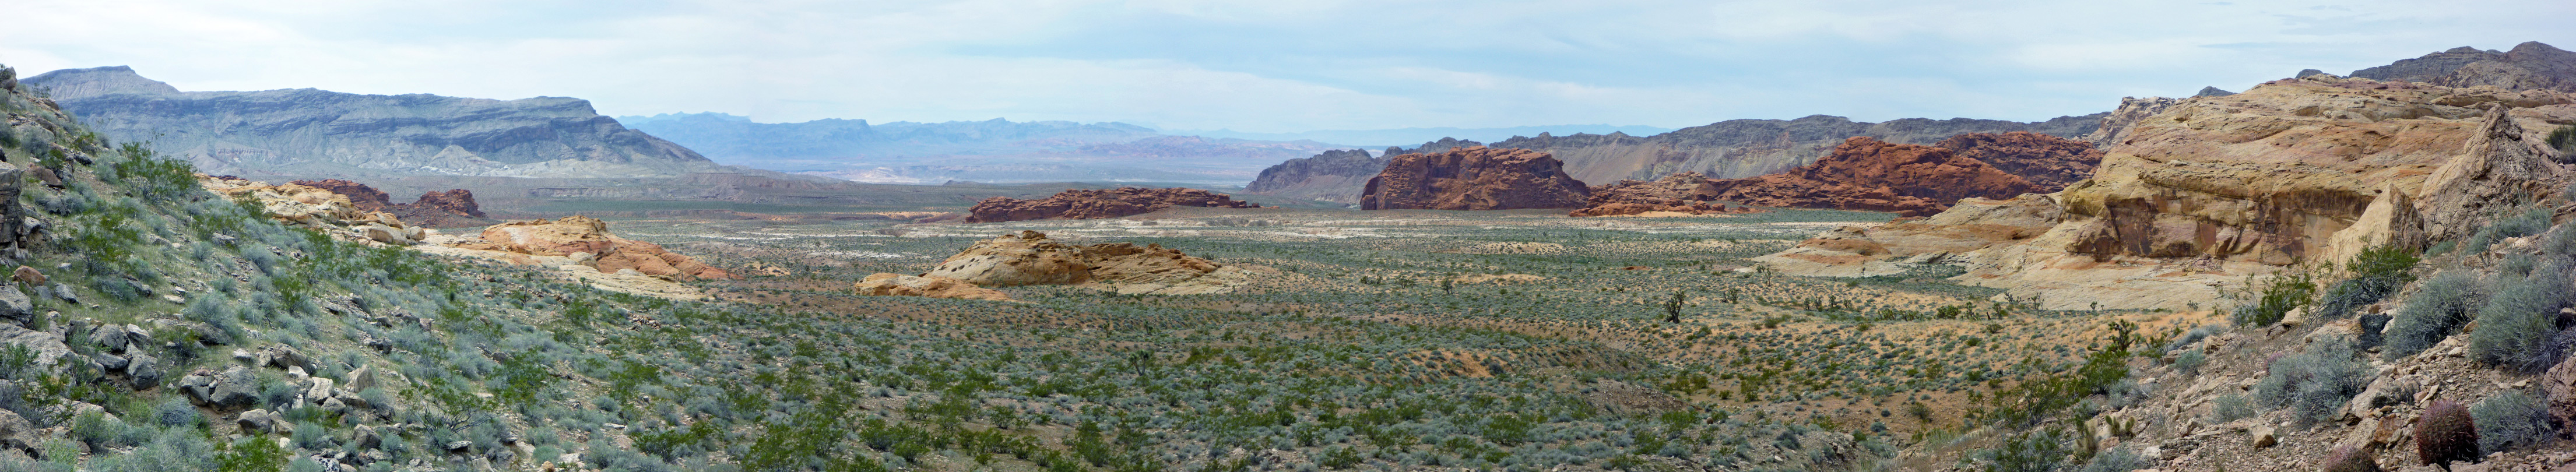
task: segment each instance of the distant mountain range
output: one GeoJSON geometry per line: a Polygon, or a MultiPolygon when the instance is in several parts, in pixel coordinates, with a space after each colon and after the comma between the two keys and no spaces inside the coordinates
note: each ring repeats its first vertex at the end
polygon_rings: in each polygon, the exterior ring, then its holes
{"type": "Polygon", "coordinates": [[[1545,133],[1556,135],[1624,133],[1630,135],[1651,135],[1673,131],[1675,129],[1649,126],[1620,126],[1595,124],[1591,125],[1563,125],[1490,128],[1467,128],[1441,127],[1364,130],[1326,130],[1284,133],[1239,132],[1228,130],[1164,130],[1164,134],[1225,138],[1288,141],[1304,140],[1320,142],[1349,144],[1358,147],[1382,147],[1434,141],[1444,138],[1450,138],[1486,142],[1498,141],[1520,136],[1533,136],[1545,133]]]}
{"type": "Polygon", "coordinates": [[[94,128],[119,141],[147,142],[159,153],[188,159],[204,172],[250,176],[388,177],[437,176],[592,178],[675,177],[694,173],[733,172],[679,145],[622,126],[615,120],[596,114],[586,100],[555,97],[502,100],[450,97],[424,94],[364,95],[305,88],[261,91],[181,91],[171,85],[143,77],[127,66],[52,71],[25,80],[94,128]]]}
{"type": "Polygon", "coordinates": [[[865,120],[829,119],[792,123],[756,123],[743,116],[713,113],[618,117],[623,124],[685,145],[721,163],[833,177],[869,183],[934,184],[955,180],[995,183],[1057,182],[1074,180],[1104,182],[1177,182],[1216,186],[1238,185],[1253,178],[1260,169],[1284,160],[1311,155],[1337,146],[1309,141],[1271,141],[1167,135],[1144,127],[1118,122],[1082,123],[1063,121],[1014,122],[1001,119],[936,123],[897,122],[871,123],[865,120]]]}

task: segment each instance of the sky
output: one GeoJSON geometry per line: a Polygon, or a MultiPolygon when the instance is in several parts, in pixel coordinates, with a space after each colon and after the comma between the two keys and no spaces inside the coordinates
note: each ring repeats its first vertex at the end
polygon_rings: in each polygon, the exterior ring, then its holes
{"type": "Polygon", "coordinates": [[[420,93],[501,99],[547,96],[584,97],[607,116],[719,111],[773,123],[839,118],[879,121],[1024,120],[1121,121],[1160,128],[1284,132],[1313,130],[1590,124],[1684,127],[1731,119],[1837,115],[1868,121],[1910,117],[2033,120],[2110,110],[2125,96],[2185,96],[2207,85],[2235,91],[2310,67],[2339,74],[2459,46],[2504,50],[2530,40],[2576,49],[2576,3],[2564,0],[2426,1],[1928,1],[1384,0],[1213,1],[979,0],[962,1],[654,0],[591,2],[544,0],[359,1],[347,0],[7,0],[13,20],[0,38],[0,62],[30,75],[53,69],[124,65],[185,90],[255,90],[308,87],[355,93],[420,93]]]}

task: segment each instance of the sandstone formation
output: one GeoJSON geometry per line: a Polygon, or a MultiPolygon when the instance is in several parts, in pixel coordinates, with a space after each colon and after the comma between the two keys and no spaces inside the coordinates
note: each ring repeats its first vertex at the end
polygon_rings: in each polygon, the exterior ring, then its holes
{"type": "Polygon", "coordinates": [[[183,92],[121,66],[54,71],[26,79],[26,83],[50,90],[51,98],[113,140],[147,143],[161,154],[191,161],[201,172],[255,176],[319,175],[384,176],[418,175],[550,177],[675,177],[691,173],[724,171],[722,167],[679,145],[621,126],[616,120],[596,114],[587,100],[553,97],[501,100],[449,97],[424,94],[364,95],[305,89],[234,92],[183,92]]]}
{"type": "Polygon", "coordinates": [[[2088,142],[2028,132],[2009,132],[2000,134],[1982,133],[1961,134],[1938,142],[1933,146],[1951,150],[1958,157],[1977,160],[2002,171],[2021,177],[2040,187],[2042,192],[2054,192],[2076,182],[2090,177],[2104,153],[2088,142]]]}
{"type": "Polygon", "coordinates": [[[877,273],[867,277],[853,286],[859,295],[874,296],[910,296],[940,298],[1000,301],[1011,301],[1006,294],[997,290],[979,287],[971,283],[952,278],[919,276],[887,273],[877,273]]]}
{"type": "Polygon", "coordinates": [[[1580,207],[1589,195],[1589,188],[1564,172],[1562,163],[1542,152],[1472,146],[1432,153],[1407,154],[1394,157],[1384,171],[1368,181],[1361,199],[1362,210],[1402,209],[1489,210],[1580,207]]]}
{"type": "Polygon", "coordinates": [[[1615,184],[1592,187],[1584,207],[1573,211],[1568,215],[1579,217],[1664,214],[1679,215],[1694,215],[1755,212],[1760,211],[1744,207],[1733,207],[1713,201],[1720,193],[1712,182],[1704,176],[1695,172],[1684,172],[1649,182],[1625,180],[1615,184]]]}
{"type": "Polygon", "coordinates": [[[337,179],[316,180],[297,180],[294,184],[324,189],[347,196],[360,210],[388,212],[411,224],[428,227],[457,227],[489,225],[494,223],[480,209],[470,190],[456,189],[424,193],[414,204],[392,204],[385,193],[369,186],[355,182],[337,179]]]}
{"type": "Polygon", "coordinates": [[[500,258],[519,263],[543,263],[552,261],[533,257],[560,258],[571,264],[590,267],[602,273],[618,273],[632,271],[640,275],[676,281],[737,278],[727,271],[703,264],[687,256],[666,251],[661,246],[648,242],[628,240],[609,233],[605,221],[581,216],[568,216],[560,219],[520,221],[492,225],[481,232],[481,241],[465,241],[447,244],[455,248],[503,253],[500,258]]]}
{"type": "Polygon", "coordinates": [[[1128,242],[1088,245],[1061,244],[1036,231],[1026,231],[979,242],[944,261],[921,277],[957,279],[980,286],[997,287],[1031,285],[1092,285],[1125,294],[1175,295],[1223,292],[1249,282],[1257,268],[1222,265],[1157,245],[1136,246],[1128,242]]]}
{"type": "Polygon", "coordinates": [[[1651,179],[1679,172],[1697,172],[1716,178],[1743,178],[1775,173],[1811,163],[1849,137],[1864,136],[1888,142],[1906,144],[1930,144],[1963,133],[2001,133],[2019,131],[2070,138],[2093,133],[2106,113],[2062,117],[2040,122],[2021,122],[1957,118],[1945,120],[1910,118],[1877,123],[1857,122],[1841,117],[1818,115],[1791,120],[1730,120],[1641,138],[1620,133],[1522,137],[1493,143],[1493,147],[1538,150],[1564,161],[1566,171],[1580,181],[1605,183],[1628,179],[1651,179]]]}
{"type": "Polygon", "coordinates": [[[1410,153],[1440,152],[1459,147],[1483,145],[1475,141],[1444,138],[1409,149],[1390,147],[1376,157],[1371,157],[1368,151],[1355,149],[1327,151],[1308,158],[1291,159],[1263,170],[1257,178],[1245,187],[1244,193],[1318,200],[1346,204],[1357,204],[1368,180],[1383,171],[1394,156],[1410,153]]]}
{"type": "Polygon", "coordinates": [[[425,228],[409,225],[396,216],[385,212],[366,209],[347,196],[327,189],[297,184],[274,185],[230,177],[205,176],[201,174],[198,179],[204,188],[232,198],[250,198],[261,202],[271,217],[290,226],[320,231],[342,239],[400,245],[416,244],[431,234],[425,228]]]}
{"type": "Polygon", "coordinates": [[[2412,59],[2399,60],[2389,65],[2358,70],[2350,76],[2389,82],[2402,81],[2452,87],[2493,86],[2511,90],[2549,90],[2576,93],[2576,53],[2560,49],[2538,42],[2525,42],[2506,52],[2460,47],[2412,59]]]}
{"type": "Polygon", "coordinates": [[[2137,98],[2131,97],[2123,97],[2120,105],[2113,111],[2102,117],[2094,131],[2085,135],[2081,139],[2102,147],[2106,147],[2123,143],[2129,129],[2149,117],[2160,113],[2170,106],[2180,102],[2180,99],[2160,97],[2137,98]]]}
{"type": "Polygon", "coordinates": [[[1870,263],[1940,263],[1969,269],[1955,281],[2008,289],[2008,295],[2052,309],[2121,308],[2220,308],[2220,285],[2234,285],[2300,261],[2343,262],[2365,248],[2386,244],[2417,248],[2464,236],[2499,207],[2536,199],[2566,179],[2543,142],[2546,131],[2576,120],[2576,97],[2556,91],[2480,87],[2458,88],[2315,75],[2266,83],[2234,96],[2185,98],[2133,126],[2106,153],[2093,177],[2054,195],[2055,223],[2034,237],[1984,238],[1976,247],[1904,242],[1920,234],[1969,231],[1972,224],[2031,229],[2025,216],[2008,225],[1965,206],[1908,227],[1902,224],[1830,234],[1764,262],[1772,270],[1819,275],[1886,273],[1870,263]],[[1818,248],[1840,251],[1851,257],[1829,260],[1818,248]]]}
{"type": "Polygon", "coordinates": [[[1198,189],[1176,188],[1130,188],[1109,189],[1078,189],[1066,190],[1044,199],[1024,200],[1005,197],[994,197],[983,200],[970,209],[969,223],[983,223],[1051,219],[1092,219],[1113,218],[1147,213],[1177,206],[1224,208],[1255,208],[1259,205],[1234,200],[1228,195],[1198,189]]]}
{"type": "Polygon", "coordinates": [[[1712,181],[1718,199],[1756,206],[1818,208],[1894,212],[1906,216],[1925,216],[1946,209],[1955,201],[1969,197],[1999,198],[2041,191],[2041,185],[1941,147],[1889,143],[1866,137],[1853,137],[1817,162],[1781,173],[1751,178],[1712,181]]]}

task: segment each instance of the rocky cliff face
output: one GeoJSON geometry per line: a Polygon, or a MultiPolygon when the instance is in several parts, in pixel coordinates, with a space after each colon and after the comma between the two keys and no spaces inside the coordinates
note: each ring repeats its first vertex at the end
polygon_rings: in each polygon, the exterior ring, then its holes
{"type": "Polygon", "coordinates": [[[2389,65],[2355,71],[2350,77],[2384,81],[2403,81],[2453,87],[2494,86],[2512,90],[2553,90],[2563,92],[2576,92],[2576,53],[2538,42],[2525,42],[2506,52],[2460,47],[2412,59],[2399,60],[2389,65]]]}
{"type": "Polygon", "coordinates": [[[619,125],[615,120],[596,114],[586,100],[553,97],[495,100],[425,95],[364,95],[305,89],[242,92],[183,92],[120,67],[56,71],[27,79],[26,83],[48,90],[54,100],[110,137],[122,141],[149,142],[161,154],[185,158],[207,173],[253,176],[360,176],[669,177],[722,169],[686,148],[619,125]]]}
{"type": "Polygon", "coordinates": [[[1553,136],[1545,135],[1494,142],[1493,147],[1539,150],[1558,157],[1577,180],[1607,183],[1627,179],[1649,179],[1680,172],[1697,172],[1716,178],[1741,178],[1769,174],[1810,163],[1850,137],[1865,136],[1887,142],[1905,144],[1930,144],[1963,133],[2000,133],[2018,131],[2065,137],[2083,136],[2094,131],[2106,114],[2061,117],[2041,122],[2021,122],[1957,118],[1942,120],[1908,118],[1879,123],[1856,122],[1842,117],[1818,115],[1791,120],[1732,120],[1640,138],[1623,134],[1553,136]]]}
{"type": "Polygon", "coordinates": [[[1562,163],[1543,152],[1470,146],[1440,152],[1405,154],[1394,157],[1384,171],[1368,181],[1361,198],[1362,210],[1403,209],[1484,210],[1581,207],[1590,190],[1564,171],[1562,163]]]}
{"type": "MultiPolygon", "coordinates": [[[[2037,236],[1975,250],[1923,249],[1866,231],[1854,232],[1887,248],[1882,251],[1844,251],[1850,265],[1901,257],[1960,265],[1971,269],[1959,281],[2009,289],[2012,295],[2052,309],[2121,308],[2192,308],[2188,305],[2220,299],[2215,287],[2301,261],[2345,261],[2364,249],[2384,244],[2418,248],[2468,235],[2501,206],[2538,199],[2565,178],[2543,141],[2547,130],[2576,121],[2576,97],[2552,90],[2510,90],[2494,87],[2457,88],[2319,75],[2265,83],[2235,96],[2186,98],[2133,125],[2106,153],[2094,176],[2055,195],[2056,221],[2037,236]]],[[[1938,218],[1958,225],[1986,224],[1981,218],[1938,218]]],[[[1796,274],[1798,264],[1774,266],[1796,274]]],[[[1920,228],[1893,234],[1925,233],[1920,228]]]]}
{"type": "Polygon", "coordinates": [[[2053,192],[2091,176],[2104,153],[2088,142],[2026,132],[2010,132],[2001,134],[1979,133],[1961,134],[1941,141],[1933,146],[1951,150],[1956,156],[1979,161],[2010,174],[2019,176],[2040,187],[2042,192],[2053,192]]]}
{"type": "Polygon", "coordinates": [[[1234,200],[1228,195],[1197,189],[1175,188],[1118,188],[1093,190],[1085,189],[1067,190],[1044,199],[1026,200],[1003,197],[987,198],[971,208],[968,223],[982,223],[1052,219],[1090,219],[1113,218],[1147,213],[1177,206],[1224,208],[1256,208],[1254,204],[1234,200]]]}
{"type": "Polygon", "coordinates": [[[1866,137],[1852,137],[1817,162],[1781,173],[1751,178],[1713,181],[1719,199],[1759,206],[1839,209],[1894,212],[1906,216],[1925,216],[1942,211],[1959,199],[1971,197],[2001,198],[2040,191],[2043,187],[2011,173],[1943,147],[1890,143],[1866,137]]]}
{"type": "Polygon", "coordinates": [[[1742,207],[1730,207],[1724,203],[1713,202],[1721,193],[1713,183],[1703,175],[1693,172],[1683,172],[1653,181],[1625,180],[1615,184],[1592,187],[1584,207],[1568,214],[1577,217],[1635,215],[1664,213],[1693,215],[1749,212],[1760,211],[1742,207]]]}
{"type": "Polygon", "coordinates": [[[438,228],[447,228],[489,225],[495,223],[482,212],[469,190],[457,189],[425,193],[415,203],[403,204],[391,203],[387,194],[369,186],[351,181],[335,179],[297,180],[294,184],[323,189],[346,196],[359,208],[369,211],[380,211],[392,214],[413,225],[438,228]]]}
{"type": "Polygon", "coordinates": [[[2109,146],[2121,144],[2127,136],[2129,128],[2179,102],[2180,99],[2161,97],[2136,98],[2124,96],[2118,108],[2101,117],[2093,132],[2085,134],[2081,139],[2099,146],[2109,146]]]}
{"type": "Polygon", "coordinates": [[[1438,152],[1460,147],[1482,145],[1476,141],[1444,138],[1406,150],[1400,147],[1390,147],[1376,157],[1371,157],[1368,151],[1355,149],[1327,151],[1308,158],[1291,159],[1263,170],[1255,180],[1246,186],[1245,193],[1317,200],[1347,204],[1357,204],[1368,180],[1381,172],[1394,156],[1410,153],[1438,152]]]}

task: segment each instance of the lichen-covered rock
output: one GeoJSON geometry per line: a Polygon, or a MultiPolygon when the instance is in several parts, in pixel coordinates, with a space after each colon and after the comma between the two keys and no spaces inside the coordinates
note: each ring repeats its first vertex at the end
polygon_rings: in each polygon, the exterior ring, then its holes
{"type": "Polygon", "coordinates": [[[1490,210],[1581,207],[1589,194],[1589,188],[1566,173],[1562,163],[1545,153],[1535,151],[1469,146],[1433,153],[1406,154],[1394,157],[1383,171],[1368,182],[1361,198],[1362,210],[1415,209],[1458,210],[1490,210]]]}
{"type": "Polygon", "coordinates": [[[1092,219],[1113,218],[1148,213],[1178,206],[1221,208],[1255,208],[1259,205],[1233,200],[1229,195],[1198,189],[1176,188],[1117,188],[1113,189],[1074,189],[1064,191],[1044,199],[1024,200],[1005,197],[994,197],[983,200],[970,209],[969,223],[982,223],[1053,219],[1092,219]]]}
{"type": "Polygon", "coordinates": [[[955,278],[919,276],[878,272],[853,285],[859,295],[878,296],[909,296],[958,299],[1009,301],[1008,295],[1000,291],[981,287],[955,278]]]}
{"type": "Polygon", "coordinates": [[[1948,208],[1953,202],[1966,197],[2004,198],[2041,191],[2041,186],[1975,159],[1963,157],[1948,148],[1889,143],[1866,137],[1853,137],[1817,162],[1781,173],[1750,178],[1713,181],[1719,199],[1758,206],[1837,209],[1894,212],[1906,216],[1926,216],[1948,208]]]}

